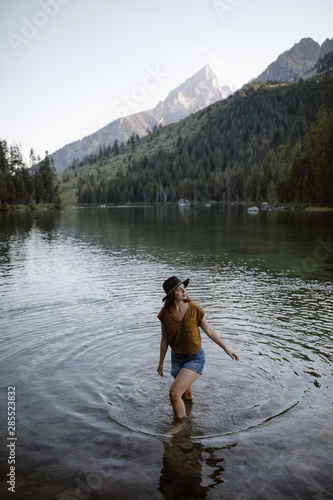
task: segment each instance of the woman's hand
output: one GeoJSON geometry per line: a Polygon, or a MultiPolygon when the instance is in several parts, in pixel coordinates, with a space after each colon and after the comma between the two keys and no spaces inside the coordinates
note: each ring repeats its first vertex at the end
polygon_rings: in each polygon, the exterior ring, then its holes
{"type": "Polygon", "coordinates": [[[203,316],[200,326],[204,331],[207,335],[209,337],[218,345],[234,360],[239,360],[238,356],[232,351],[228,348],[226,346],[215,331],[210,325],[205,318],[203,316]]]}
{"type": "Polygon", "coordinates": [[[158,374],[163,377],[164,377],[163,370],[163,364],[159,364],[157,370],[158,374]]]}
{"type": "Polygon", "coordinates": [[[225,350],[228,355],[234,360],[238,361],[239,359],[236,353],[227,348],[225,349],[227,350],[225,350]]]}

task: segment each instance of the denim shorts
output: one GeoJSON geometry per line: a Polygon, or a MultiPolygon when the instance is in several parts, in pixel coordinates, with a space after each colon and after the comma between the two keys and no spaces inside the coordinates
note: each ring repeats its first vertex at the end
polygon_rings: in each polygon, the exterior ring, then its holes
{"type": "Polygon", "coordinates": [[[171,374],[175,379],[182,368],[186,368],[196,372],[202,374],[205,363],[205,356],[204,351],[201,346],[197,354],[191,354],[187,355],[171,352],[171,374]]]}

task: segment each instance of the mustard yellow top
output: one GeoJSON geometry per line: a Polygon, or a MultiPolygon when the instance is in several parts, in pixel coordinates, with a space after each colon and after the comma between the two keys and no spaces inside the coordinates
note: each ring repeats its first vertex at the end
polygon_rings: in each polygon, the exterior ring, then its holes
{"type": "Polygon", "coordinates": [[[199,305],[192,301],[190,301],[189,306],[182,320],[180,321],[174,316],[170,309],[163,307],[160,311],[157,317],[165,327],[169,337],[169,344],[173,352],[180,354],[195,354],[199,351],[201,344],[201,336],[199,326],[205,313],[205,312],[199,305]]]}

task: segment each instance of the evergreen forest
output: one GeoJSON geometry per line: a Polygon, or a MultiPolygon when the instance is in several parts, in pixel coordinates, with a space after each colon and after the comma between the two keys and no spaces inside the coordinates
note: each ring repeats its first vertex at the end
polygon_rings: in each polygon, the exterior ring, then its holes
{"type": "MultiPolygon", "coordinates": [[[[79,163],[75,163],[71,169],[77,169],[77,202],[82,203],[117,204],[134,203],[177,202],[181,197],[192,202],[223,201],[243,201],[279,203],[316,204],[333,206],[333,75],[326,75],[290,84],[270,84],[254,83],[248,85],[231,96],[193,115],[198,125],[193,133],[183,137],[182,130],[187,119],[171,126],[177,128],[177,139],[172,150],[161,147],[155,153],[136,156],[135,151],[142,139],[132,137],[126,147],[131,149],[130,159],[126,165],[99,179],[90,175],[80,175],[80,167],[88,162],[101,164],[106,157],[110,165],[125,147],[116,143],[79,163]]],[[[150,140],[160,134],[160,129],[154,128],[150,140]]]]}
{"type": "Polygon", "coordinates": [[[0,140],[0,210],[7,210],[11,207],[22,205],[28,206],[33,209],[39,204],[54,204],[58,209],[60,205],[60,199],[52,160],[46,151],[45,158],[41,161],[36,157],[32,148],[30,151],[30,156],[31,168],[29,169],[25,166],[19,145],[8,146],[6,140],[0,140]]]}

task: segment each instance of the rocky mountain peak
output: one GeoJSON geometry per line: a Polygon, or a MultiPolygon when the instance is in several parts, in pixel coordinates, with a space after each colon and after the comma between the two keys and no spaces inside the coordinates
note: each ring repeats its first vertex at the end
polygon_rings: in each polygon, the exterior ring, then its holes
{"type": "Polygon", "coordinates": [[[186,117],[191,113],[204,108],[217,101],[225,98],[232,93],[229,87],[222,89],[219,85],[216,77],[210,67],[206,65],[182,84],[168,94],[167,98],[156,107],[154,111],[158,113],[163,111],[164,115],[164,123],[172,123],[171,120],[178,121],[186,117]]]}
{"type": "Polygon", "coordinates": [[[201,84],[206,82],[206,83],[210,82],[214,87],[219,87],[216,76],[215,75],[209,65],[206,65],[194,75],[190,78],[187,80],[194,83],[201,84]]]}
{"type": "Polygon", "coordinates": [[[283,81],[292,82],[311,73],[311,71],[317,63],[320,57],[322,57],[328,52],[333,50],[333,40],[327,39],[321,46],[311,38],[303,38],[290,49],[280,55],[275,62],[271,63],[263,73],[253,80],[266,83],[270,81],[275,82],[281,82],[283,81]]]}
{"type": "Polygon", "coordinates": [[[333,51],[333,39],[331,39],[331,40],[327,38],[323,43],[320,49],[320,56],[321,58],[325,56],[328,53],[333,51]]]}
{"type": "Polygon", "coordinates": [[[303,38],[300,42],[294,45],[287,53],[292,60],[301,67],[301,68],[310,64],[313,66],[313,63],[317,61],[319,57],[320,53],[320,45],[311,38],[303,38]]]}

